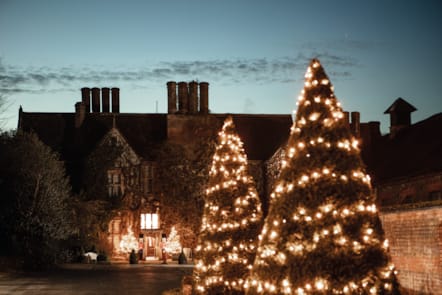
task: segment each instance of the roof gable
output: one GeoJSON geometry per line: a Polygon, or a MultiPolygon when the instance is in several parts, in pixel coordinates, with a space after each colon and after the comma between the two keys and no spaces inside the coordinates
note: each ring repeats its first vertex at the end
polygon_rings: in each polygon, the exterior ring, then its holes
{"type": "Polygon", "coordinates": [[[116,166],[124,166],[124,163],[129,163],[133,165],[137,165],[141,163],[142,158],[133,150],[124,137],[117,128],[113,127],[103,138],[97,147],[98,149],[102,146],[107,145],[114,145],[122,147],[123,152],[122,153],[117,160],[120,163],[116,163],[116,166]]]}
{"type": "Polygon", "coordinates": [[[394,101],[393,104],[384,111],[384,114],[393,113],[410,113],[416,111],[417,109],[412,105],[400,97],[394,101]]]}

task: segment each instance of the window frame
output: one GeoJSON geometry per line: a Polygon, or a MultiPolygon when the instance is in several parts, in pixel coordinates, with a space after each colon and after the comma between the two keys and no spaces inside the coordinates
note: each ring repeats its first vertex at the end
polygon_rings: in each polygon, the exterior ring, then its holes
{"type": "Polygon", "coordinates": [[[143,230],[156,230],[160,229],[160,217],[158,212],[152,212],[150,213],[141,213],[140,216],[140,229],[143,230]]]}

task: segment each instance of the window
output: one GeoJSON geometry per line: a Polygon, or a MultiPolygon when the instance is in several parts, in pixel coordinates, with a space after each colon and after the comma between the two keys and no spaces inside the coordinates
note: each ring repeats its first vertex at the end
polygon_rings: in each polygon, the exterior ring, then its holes
{"type": "Polygon", "coordinates": [[[112,197],[119,196],[121,196],[123,191],[122,188],[122,178],[121,171],[117,170],[109,170],[108,173],[108,195],[112,197]]]}
{"type": "Polygon", "coordinates": [[[141,221],[140,226],[142,230],[157,229],[159,229],[159,215],[156,213],[144,213],[142,214],[141,215],[141,221]]]}
{"type": "Polygon", "coordinates": [[[153,184],[154,172],[154,168],[152,164],[150,162],[143,167],[143,178],[144,192],[145,194],[152,193],[153,191],[153,184]]]}

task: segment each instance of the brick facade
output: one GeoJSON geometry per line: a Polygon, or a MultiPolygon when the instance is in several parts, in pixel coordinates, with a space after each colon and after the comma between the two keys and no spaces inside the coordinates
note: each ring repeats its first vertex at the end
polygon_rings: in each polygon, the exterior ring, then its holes
{"type": "Polygon", "coordinates": [[[379,185],[376,188],[377,194],[377,198],[382,207],[386,207],[398,205],[403,205],[420,203],[424,202],[428,204],[436,203],[440,203],[441,199],[442,185],[442,173],[425,174],[414,177],[409,177],[379,185]]]}
{"type": "Polygon", "coordinates": [[[390,244],[390,251],[393,262],[399,271],[398,277],[401,287],[407,290],[412,294],[442,294],[442,205],[437,207],[403,210],[382,213],[381,218],[386,236],[390,244]]]}

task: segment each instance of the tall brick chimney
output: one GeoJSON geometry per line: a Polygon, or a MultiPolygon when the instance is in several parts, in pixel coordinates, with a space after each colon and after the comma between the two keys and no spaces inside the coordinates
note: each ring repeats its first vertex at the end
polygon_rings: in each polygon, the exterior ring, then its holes
{"type": "Polygon", "coordinates": [[[85,107],[85,111],[88,113],[90,112],[90,108],[91,92],[90,88],[86,87],[82,88],[81,89],[82,97],[82,101],[85,107]]]}
{"type": "Polygon", "coordinates": [[[170,82],[167,82],[168,96],[168,112],[169,114],[173,114],[177,112],[177,99],[176,86],[176,82],[172,81],[168,81],[170,82]]]}
{"type": "Polygon", "coordinates": [[[361,127],[360,134],[360,138],[362,138],[362,144],[366,147],[371,147],[373,142],[375,142],[381,138],[380,126],[380,122],[376,121],[371,121],[367,123],[363,123],[359,126],[361,127]]]}
{"type": "Polygon", "coordinates": [[[183,114],[187,114],[188,110],[188,104],[189,106],[188,99],[188,90],[187,83],[185,82],[179,82],[178,85],[178,98],[179,112],[183,114]]]}
{"type": "Polygon", "coordinates": [[[345,111],[343,112],[344,116],[344,120],[346,124],[350,127],[350,121],[349,112],[347,111],[345,111]]]}
{"type": "Polygon", "coordinates": [[[350,125],[352,133],[356,136],[358,137],[360,134],[360,113],[358,112],[351,112],[351,125],[350,125]]]}
{"type": "Polygon", "coordinates": [[[189,83],[189,99],[188,112],[191,114],[196,114],[198,111],[198,83],[195,81],[193,81],[189,83]]]}
{"type": "Polygon", "coordinates": [[[75,105],[75,127],[78,128],[83,124],[86,114],[86,107],[83,101],[81,102],[77,102],[75,105]]]}
{"type": "Polygon", "coordinates": [[[100,112],[100,89],[96,87],[92,88],[92,112],[100,112]]]}
{"type": "Polygon", "coordinates": [[[112,113],[118,113],[120,112],[119,97],[119,88],[113,88],[111,89],[112,95],[112,113]]]}
{"type": "Polygon", "coordinates": [[[110,104],[109,106],[110,100],[110,88],[105,87],[101,89],[102,93],[102,112],[105,113],[109,113],[110,111],[110,104]]]}
{"type": "Polygon", "coordinates": [[[199,83],[200,89],[200,113],[204,114],[208,114],[209,113],[209,109],[208,92],[209,83],[205,82],[201,82],[199,83]]]}

